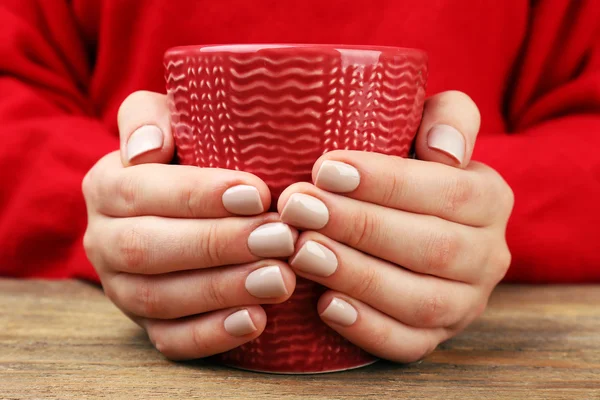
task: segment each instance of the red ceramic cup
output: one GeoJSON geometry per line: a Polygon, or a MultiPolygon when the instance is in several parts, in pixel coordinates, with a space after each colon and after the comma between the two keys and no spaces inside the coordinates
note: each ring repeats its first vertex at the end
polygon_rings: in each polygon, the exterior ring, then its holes
{"type": "MultiPolygon", "coordinates": [[[[178,47],[167,51],[164,58],[168,96],[177,153],[176,161],[181,164],[242,170],[255,174],[268,184],[273,195],[272,210],[276,205],[278,196],[291,183],[310,180],[313,164],[323,153],[338,149],[361,150],[408,157],[421,118],[427,77],[427,54],[421,50],[387,47],[316,45],[224,45],[178,47]]],[[[250,370],[283,373],[311,373],[336,371],[358,367],[375,362],[376,358],[348,342],[320,320],[316,306],[319,297],[326,288],[299,277],[295,292],[286,303],[264,306],[268,320],[264,333],[257,339],[216,357],[222,363],[250,370]]]]}

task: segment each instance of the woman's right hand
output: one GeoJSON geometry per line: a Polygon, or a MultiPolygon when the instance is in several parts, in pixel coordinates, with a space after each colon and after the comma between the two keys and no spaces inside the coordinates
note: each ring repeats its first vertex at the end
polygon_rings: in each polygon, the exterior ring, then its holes
{"type": "Polygon", "coordinates": [[[295,275],[286,263],[276,259],[293,254],[297,232],[279,221],[279,214],[262,212],[270,206],[270,194],[267,185],[254,175],[238,171],[195,167],[168,164],[173,157],[174,147],[165,95],[147,92],[135,92],[122,103],[118,116],[122,150],[105,155],[86,175],[82,185],[88,212],[88,225],[84,239],[85,249],[101,280],[106,295],[128,316],[145,329],[155,347],[167,357],[173,359],[188,359],[205,357],[232,349],[259,336],[266,325],[266,314],[259,304],[284,302],[295,290],[295,275]]]}

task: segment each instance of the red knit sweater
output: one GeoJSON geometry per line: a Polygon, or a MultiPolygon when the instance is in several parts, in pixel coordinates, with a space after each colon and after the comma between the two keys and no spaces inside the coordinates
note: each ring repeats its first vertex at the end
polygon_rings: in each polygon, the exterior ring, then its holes
{"type": "Polygon", "coordinates": [[[130,92],[141,89],[164,92],[162,54],[169,46],[208,43],[297,42],[393,45],[426,49],[430,56],[429,94],[451,89],[464,91],[476,101],[482,113],[482,129],[473,158],[495,167],[513,187],[517,202],[507,233],[514,259],[507,279],[532,282],[600,281],[600,2],[596,0],[444,0],[428,1],[406,0],[307,0],[299,1],[263,0],[69,0],[3,0],[0,6],[0,260],[0,275],[27,277],[72,277],[97,279],[81,245],[87,215],[79,184],[86,172],[100,156],[118,148],[116,113],[121,102],[130,92]]]}

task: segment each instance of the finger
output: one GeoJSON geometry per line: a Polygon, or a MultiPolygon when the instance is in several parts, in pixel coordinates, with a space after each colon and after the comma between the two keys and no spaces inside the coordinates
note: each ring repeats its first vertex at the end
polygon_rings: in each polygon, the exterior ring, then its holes
{"type": "Polygon", "coordinates": [[[475,313],[481,297],[481,289],[462,282],[458,282],[427,275],[417,274],[338,243],[322,235],[312,232],[304,232],[298,243],[298,251],[290,260],[290,265],[299,276],[309,279],[329,288],[346,294],[369,305],[407,325],[426,328],[454,326],[475,313]]]}
{"type": "Polygon", "coordinates": [[[337,193],[343,193],[348,197],[396,209],[422,214],[433,215],[454,222],[476,226],[483,226],[498,220],[497,216],[506,212],[507,202],[502,200],[511,191],[502,178],[492,169],[482,164],[473,162],[464,171],[437,163],[425,162],[420,160],[406,159],[369,152],[347,151],[335,151],[323,155],[315,164],[313,170],[313,180],[316,186],[324,190],[337,193]]]}
{"type": "Polygon", "coordinates": [[[97,223],[90,234],[98,247],[92,251],[103,264],[102,269],[138,274],[159,274],[178,271],[248,263],[263,258],[272,258],[287,257],[293,253],[297,232],[285,224],[278,222],[278,215],[273,213],[255,217],[196,220],[192,219],[172,219],[159,217],[107,218],[97,223]]]}
{"type": "Polygon", "coordinates": [[[146,91],[139,91],[131,94],[124,100],[119,109],[117,118],[120,135],[122,165],[127,166],[146,163],[167,163],[172,160],[174,152],[174,141],[172,136],[169,112],[165,95],[146,91]]]}
{"type": "Polygon", "coordinates": [[[264,260],[253,264],[189,271],[158,275],[138,275],[123,273],[114,274],[104,279],[105,293],[119,308],[137,316],[155,319],[174,319],[232,307],[256,304],[271,304],[280,303],[288,299],[295,289],[295,275],[286,263],[275,260],[264,260]]]}
{"type": "Polygon", "coordinates": [[[290,186],[282,195],[280,202],[281,221],[299,229],[317,231],[330,238],[373,256],[383,259],[416,272],[472,283],[481,278],[485,272],[478,269],[486,265],[492,246],[494,236],[493,231],[461,225],[436,217],[411,213],[387,208],[323,191],[307,183],[301,183],[290,186]]]}
{"type": "Polygon", "coordinates": [[[463,168],[469,164],[480,126],[480,114],[478,108],[470,97],[464,93],[456,91],[446,91],[431,97],[425,102],[422,121],[415,140],[415,147],[417,158],[421,160],[432,161],[463,168]]]}
{"type": "Polygon", "coordinates": [[[200,168],[190,166],[172,165],[148,164],[125,168],[121,166],[116,153],[112,157],[108,157],[91,170],[88,179],[95,181],[87,185],[95,188],[89,196],[93,197],[92,202],[100,214],[116,217],[125,217],[151,215],[181,218],[216,218],[234,215],[258,215],[269,208],[271,200],[269,188],[261,179],[249,173],[224,169],[200,168]]]}
{"type": "Polygon", "coordinates": [[[328,291],[320,297],[318,304],[318,311],[323,321],[351,342],[378,357],[397,362],[407,363],[420,360],[429,354],[443,341],[450,337],[445,328],[426,329],[410,327],[361,302],[339,292],[328,291]]]}
{"type": "Polygon", "coordinates": [[[267,317],[261,306],[253,305],[222,310],[180,320],[143,320],[142,325],[146,328],[150,340],[159,351],[168,358],[174,360],[182,360],[203,358],[230,350],[256,338],[263,332],[266,325],[267,317]]]}

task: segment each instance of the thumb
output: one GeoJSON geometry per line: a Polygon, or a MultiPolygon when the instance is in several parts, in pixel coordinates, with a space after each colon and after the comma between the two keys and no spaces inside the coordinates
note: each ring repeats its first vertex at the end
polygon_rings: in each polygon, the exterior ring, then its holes
{"type": "Polygon", "coordinates": [[[124,166],[149,163],[168,163],[172,160],[174,152],[174,141],[172,136],[169,112],[165,95],[146,91],[139,91],[131,94],[124,100],[119,109],[117,118],[120,135],[120,145],[121,159],[124,166]]]}
{"type": "Polygon", "coordinates": [[[480,114],[478,108],[470,97],[462,92],[454,91],[446,91],[431,97],[425,102],[423,116],[419,130],[416,137],[415,148],[418,159],[437,162],[452,166],[464,168],[469,164],[476,140],[480,125],[480,114]]]}

